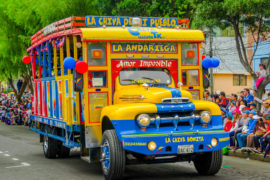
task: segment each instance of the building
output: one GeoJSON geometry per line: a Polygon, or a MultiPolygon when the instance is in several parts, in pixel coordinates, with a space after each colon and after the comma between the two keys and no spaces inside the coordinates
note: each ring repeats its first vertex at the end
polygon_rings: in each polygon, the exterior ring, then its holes
{"type": "MultiPolygon", "coordinates": [[[[232,28],[228,28],[225,30],[221,30],[216,27],[214,31],[213,44],[213,56],[218,58],[220,60],[220,64],[218,68],[213,69],[214,79],[214,92],[220,91],[224,91],[226,94],[237,93],[245,88],[252,88],[252,79],[251,75],[247,72],[241,63],[239,59],[238,53],[236,47],[235,39],[232,28]]],[[[209,39],[206,39],[206,43],[205,54],[208,55],[209,53],[209,39]]],[[[245,30],[243,26],[243,36],[246,45],[247,43],[247,39],[245,35],[245,30]]]]}

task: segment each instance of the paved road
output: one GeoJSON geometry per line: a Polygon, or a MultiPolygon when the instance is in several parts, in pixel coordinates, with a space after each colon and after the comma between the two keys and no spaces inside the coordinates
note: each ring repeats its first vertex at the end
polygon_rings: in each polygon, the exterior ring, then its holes
{"type": "MultiPolygon", "coordinates": [[[[72,151],[72,157],[65,159],[45,159],[43,155],[42,147],[39,142],[39,135],[30,131],[27,127],[17,126],[7,126],[0,122],[0,180],[56,180],[65,180],[69,179],[76,180],[96,180],[103,179],[102,173],[99,166],[90,165],[80,159],[78,151],[72,151]]],[[[181,179],[232,179],[254,179],[258,180],[263,179],[270,179],[270,163],[266,163],[262,162],[243,159],[230,157],[224,157],[224,162],[221,170],[216,176],[208,177],[198,176],[192,164],[186,163],[175,163],[151,165],[138,165],[128,166],[126,172],[125,179],[136,180],[141,179],[145,180],[160,179],[164,180],[181,179]]]]}

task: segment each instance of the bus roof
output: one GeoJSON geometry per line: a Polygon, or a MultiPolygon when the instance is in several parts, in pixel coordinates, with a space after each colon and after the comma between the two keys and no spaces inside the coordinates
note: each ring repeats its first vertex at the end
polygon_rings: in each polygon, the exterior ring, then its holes
{"type": "Polygon", "coordinates": [[[148,17],[135,17],[101,16],[87,16],[85,17],[70,17],[53,23],[49,25],[42,29],[32,36],[31,41],[31,47],[29,47],[27,51],[29,51],[47,41],[69,35],[82,35],[82,38],[85,39],[95,41],[97,40],[102,41],[153,41],[157,42],[162,41],[187,42],[204,42],[204,36],[202,32],[198,30],[194,30],[184,29],[183,28],[189,27],[189,20],[187,19],[166,18],[148,17]],[[133,28],[133,20],[136,24],[137,21],[137,26],[133,28]],[[184,25],[182,28],[181,24],[184,25]]]}
{"type": "Polygon", "coordinates": [[[159,28],[151,28],[133,27],[127,28],[111,27],[108,27],[104,28],[81,28],[82,34],[82,38],[91,41],[127,41],[152,41],[159,42],[163,41],[184,42],[203,42],[204,40],[204,36],[202,32],[203,31],[197,30],[177,29],[159,28]]]}

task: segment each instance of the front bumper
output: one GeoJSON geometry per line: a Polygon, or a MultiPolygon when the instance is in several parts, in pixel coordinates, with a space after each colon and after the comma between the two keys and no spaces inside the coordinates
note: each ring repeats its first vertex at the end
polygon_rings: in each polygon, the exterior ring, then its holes
{"type": "Polygon", "coordinates": [[[147,155],[178,155],[178,145],[188,145],[193,144],[194,148],[194,153],[214,151],[221,149],[229,144],[229,134],[223,131],[219,130],[217,131],[211,131],[189,132],[185,132],[181,133],[177,132],[173,132],[154,134],[137,134],[121,135],[121,141],[125,150],[142,154],[147,155]],[[150,151],[147,147],[148,142],[153,141],[158,145],[154,151],[150,151]],[[211,143],[212,138],[217,138],[218,142],[217,146],[213,147],[211,143]]]}

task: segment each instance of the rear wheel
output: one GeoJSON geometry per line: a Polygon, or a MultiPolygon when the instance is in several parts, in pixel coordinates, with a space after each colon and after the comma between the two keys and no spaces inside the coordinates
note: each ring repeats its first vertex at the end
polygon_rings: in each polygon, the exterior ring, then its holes
{"type": "Polygon", "coordinates": [[[223,150],[219,150],[217,151],[207,152],[203,154],[197,155],[197,156],[194,161],[194,165],[196,169],[200,175],[215,175],[220,170],[222,163],[223,158],[222,151],[223,150]]]}
{"type": "Polygon", "coordinates": [[[68,148],[64,146],[62,141],[57,142],[59,143],[59,149],[58,154],[60,158],[65,158],[69,157],[70,153],[70,148],[68,148]]]}
{"type": "Polygon", "coordinates": [[[57,154],[57,140],[51,138],[46,135],[44,135],[43,138],[43,148],[44,154],[46,158],[55,158],[57,154]]]}
{"type": "Polygon", "coordinates": [[[126,160],[125,151],[123,150],[121,142],[119,141],[117,136],[115,132],[115,130],[106,130],[103,135],[101,150],[101,161],[103,173],[105,177],[106,180],[108,180],[121,179],[123,175],[125,170],[126,160]]]}

